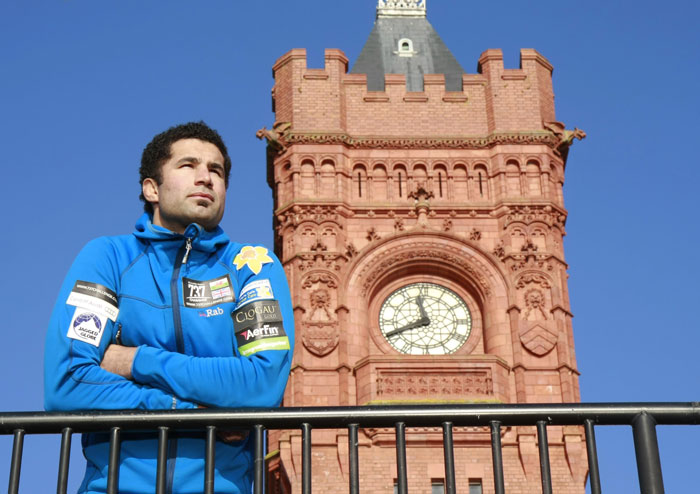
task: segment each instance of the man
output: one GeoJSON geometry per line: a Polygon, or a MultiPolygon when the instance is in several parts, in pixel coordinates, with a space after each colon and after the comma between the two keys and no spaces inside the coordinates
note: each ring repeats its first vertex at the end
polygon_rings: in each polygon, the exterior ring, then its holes
{"type": "MultiPolygon", "coordinates": [[[[145,211],[132,235],[99,238],[88,243],[76,259],[63,284],[48,329],[45,357],[45,405],[47,410],[114,409],[183,409],[203,407],[267,407],[280,405],[290,368],[294,325],[288,286],[280,263],[266,248],[232,243],[218,225],[222,218],[231,163],[225,146],[218,133],[201,122],[176,126],[156,136],[143,152],[140,174],[145,211]]],[[[167,493],[202,493],[204,483],[204,435],[173,433],[168,445],[167,493]]],[[[128,433],[122,440],[119,490],[120,494],[155,492],[157,443],[153,433],[128,433]]],[[[219,493],[250,493],[252,478],[252,438],[230,435],[217,442],[215,490],[219,493]]],[[[106,433],[83,435],[83,447],[88,466],[79,493],[106,493],[109,445],[106,433]]]]}

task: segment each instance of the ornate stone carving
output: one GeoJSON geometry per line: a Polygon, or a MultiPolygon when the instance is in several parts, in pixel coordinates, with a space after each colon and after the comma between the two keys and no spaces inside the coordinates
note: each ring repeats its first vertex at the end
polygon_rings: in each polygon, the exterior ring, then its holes
{"type": "Polygon", "coordinates": [[[495,256],[502,260],[503,261],[505,256],[505,252],[504,243],[501,239],[492,252],[494,256],[495,256]]]}
{"type": "Polygon", "coordinates": [[[318,289],[311,292],[310,296],[311,314],[309,320],[312,322],[331,322],[333,318],[329,310],[330,304],[330,296],[327,289],[318,289]]]}
{"type": "Polygon", "coordinates": [[[286,138],[288,135],[292,124],[288,122],[276,122],[270,130],[269,130],[264,127],[256,132],[256,137],[262,140],[263,138],[267,140],[269,146],[276,152],[282,152],[287,149],[288,144],[286,138]]]}
{"type": "Polygon", "coordinates": [[[559,140],[552,132],[492,134],[481,138],[456,138],[452,137],[432,138],[352,137],[346,134],[293,133],[285,136],[285,140],[288,144],[341,144],[350,148],[363,149],[486,149],[503,144],[544,144],[555,150],[559,140]]]}
{"type": "Polygon", "coordinates": [[[481,231],[475,228],[472,228],[469,238],[472,241],[479,241],[481,238],[481,231]]]}
{"type": "Polygon", "coordinates": [[[526,285],[532,283],[540,285],[543,289],[549,289],[551,286],[548,279],[545,275],[535,272],[526,272],[521,275],[517,280],[516,285],[515,285],[517,289],[525,288],[526,285]]]}
{"type": "Polygon", "coordinates": [[[310,248],[311,252],[321,253],[327,250],[327,246],[319,239],[317,238],[315,242],[310,248]]]}
{"type": "Polygon", "coordinates": [[[310,221],[319,224],[328,221],[336,223],[341,230],[342,226],[339,222],[339,215],[335,206],[306,206],[294,205],[292,208],[277,216],[278,224],[278,232],[288,226],[292,226],[294,228],[303,222],[310,221]]]}
{"type": "Polygon", "coordinates": [[[490,369],[456,372],[441,372],[435,374],[424,371],[380,371],[377,378],[377,395],[379,399],[386,400],[395,399],[428,398],[461,399],[473,395],[488,396],[493,395],[493,383],[490,369]]]}
{"type": "Polygon", "coordinates": [[[404,221],[402,218],[396,218],[394,222],[394,229],[399,232],[405,231],[404,230],[405,228],[404,221]]]}
{"type": "Polygon", "coordinates": [[[449,232],[448,231],[452,230],[453,226],[453,222],[451,219],[447,218],[446,217],[443,221],[442,227],[443,231],[449,232]]]}
{"type": "Polygon", "coordinates": [[[540,323],[533,323],[527,324],[523,320],[519,334],[521,343],[527,350],[540,357],[545,355],[553,349],[557,341],[557,335],[555,330],[551,329],[547,325],[540,323]]]}
{"type": "Polygon", "coordinates": [[[365,267],[362,274],[367,270],[371,269],[362,286],[362,292],[365,296],[377,278],[395,265],[404,263],[413,260],[437,260],[461,269],[470,275],[486,296],[490,296],[491,292],[490,285],[483,275],[475,269],[473,265],[480,265],[474,257],[467,256],[461,251],[455,251],[443,245],[438,248],[433,243],[425,242],[410,245],[410,250],[390,253],[388,257],[383,256],[378,263],[365,267]]]}
{"type": "Polygon", "coordinates": [[[337,281],[335,277],[327,273],[321,272],[317,272],[310,274],[304,278],[304,282],[302,284],[302,288],[308,289],[319,283],[323,284],[330,288],[334,289],[338,287],[337,281]]]}
{"type": "Polygon", "coordinates": [[[370,227],[372,228],[368,229],[366,237],[368,241],[372,242],[373,241],[380,240],[381,238],[374,227],[370,227]]]}
{"type": "Polygon", "coordinates": [[[306,292],[305,298],[308,309],[302,323],[302,341],[305,347],[312,353],[319,356],[326,355],[336,348],[340,334],[337,319],[334,314],[333,306],[335,305],[335,290],[338,286],[338,281],[336,277],[326,272],[314,272],[303,278],[302,287],[306,292]]]}
{"type": "Polygon", "coordinates": [[[573,144],[574,139],[582,140],[582,139],[586,138],[586,134],[583,130],[576,128],[573,131],[565,129],[564,123],[555,121],[553,122],[545,122],[544,127],[551,131],[556,136],[558,140],[555,146],[555,150],[566,160],[570,146],[573,144]]]}
{"type": "Polygon", "coordinates": [[[348,242],[346,245],[346,250],[345,255],[349,258],[353,258],[357,253],[358,252],[356,248],[352,242],[348,242]]]}
{"type": "Polygon", "coordinates": [[[555,227],[563,229],[566,219],[565,214],[548,205],[546,206],[513,206],[508,208],[504,224],[504,229],[515,222],[520,222],[527,225],[537,221],[542,222],[551,227],[555,227]]]}
{"type": "Polygon", "coordinates": [[[302,335],[302,341],[305,347],[312,353],[318,356],[324,356],[331,352],[337,347],[339,340],[339,331],[337,325],[332,325],[324,323],[305,322],[303,326],[302,335]]]}
{"type": "Polygon", "coordinates": [[[539,289],[531,289],[526,292],[524,297],[525,299],[526,308],[522,315],[523,319],[529,321],[546,320],[547,316],[544,310],[545,296],[539,289]]]}
{"type": "Polygon", "coordinates": [[[434,194],[432,191],[428,191],[422,183],[419,183],[416,188],[416,190],[412,191],[408,194],[408,198],[411,198],[415,200],[417,204],[422,203],[429,203],[429,199],[434,198],[434,194]]]}
{"type": "Polygon", "coordinates": [[[434,216],[434,211],[430,211],[430,199],[434,197],[433,192],[426,189],[422,183],[417,184],[416,191],[411,191],[408,195],[408,197],[414,199],[415,203],[415,212],[418,218],[418,225],[424,228],[428,228],[428,217],[432,212],[434,216]]]}

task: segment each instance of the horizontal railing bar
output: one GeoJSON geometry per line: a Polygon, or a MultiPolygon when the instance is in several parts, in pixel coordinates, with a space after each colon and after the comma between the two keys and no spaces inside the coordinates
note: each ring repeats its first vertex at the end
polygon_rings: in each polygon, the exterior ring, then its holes
{"type": "Polygon", "coordinates": [[[71,427],[75,433],[95,432],[118,427],[124,430],[155,430],[163,426],[184,430],[201,428],[205,425],[230,428],[251,429],[257,424],[269,429],[296,429],[303,423],[309,423],[315,428],[341,428],[357,422],[361,427],[394,427],[398,415],[408,427],[439,426],[447,417],[456,426],[488,426],[493,421],[501,422],[502,426],[532,425],[543,419],[549,425],[582,425],[589,419],[596,425],[629,425],[640,412],[652,416],[658,425],[693,425],[700,422],[700,403],[626,403],[524,404],[505,405],[497,404],[437,405],[350,407],[330,407],[194,410],[132,411],[50,412],[24,412],[0,413],[0,434],[11,434],[17,429],[24,429],[27,434],[60,433],[64,427],[71,427]]]}

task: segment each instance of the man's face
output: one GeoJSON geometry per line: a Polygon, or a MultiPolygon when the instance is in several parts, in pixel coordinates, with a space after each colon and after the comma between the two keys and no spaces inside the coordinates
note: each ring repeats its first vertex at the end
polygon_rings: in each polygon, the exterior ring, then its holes
{"type": "Polygon", "coordinates": [[[224,157],[214,144],[196,139],[182,139],[171,144],[171,157],[161,166],[161,184],[150,178],[143,181],[143,196],[154,205],[153,223],[177,233],[183,233],[189,224],[197,223],[208,230],[215,228],[222,218],[224,212],[226,188],[225,181],[224,157]]]}

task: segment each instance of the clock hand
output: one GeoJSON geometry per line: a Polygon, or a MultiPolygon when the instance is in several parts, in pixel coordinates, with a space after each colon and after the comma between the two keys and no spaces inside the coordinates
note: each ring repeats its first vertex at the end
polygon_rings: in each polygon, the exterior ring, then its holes
{"type": "Polygon", "coordinates": [[[417,305],[418,305],[421,316],[424,319],[428,319],[428,317],[423,305],[422,297],[420,296],[419,295],[416,299],[417,305]]]}
{"type": "Polygon", "coordinates": [[[427,326],[430,324],[430,320],[426,317],[424,317],[416,321],[407,325],[393,330],[385,334],[385,337],[389,337],[411,329],[414,329],[423,326],[427,326]]]}

